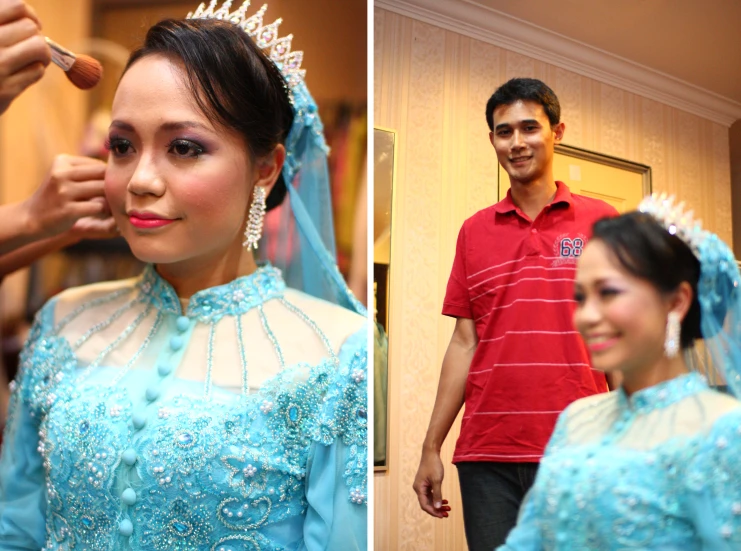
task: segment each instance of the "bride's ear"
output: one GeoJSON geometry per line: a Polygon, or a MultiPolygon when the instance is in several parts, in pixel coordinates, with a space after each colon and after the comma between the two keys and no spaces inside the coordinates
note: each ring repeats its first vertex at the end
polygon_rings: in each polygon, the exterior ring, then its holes
{"type": "Polygon", "coordinates": [[[286,150],[284,144],[278,144],[271,153],[256,160],[253,173],[253,184],[256,186],[261,186],[266,188],[266,194],[269,195],[272,189],[281,173],[286,157],[286,150]]]}

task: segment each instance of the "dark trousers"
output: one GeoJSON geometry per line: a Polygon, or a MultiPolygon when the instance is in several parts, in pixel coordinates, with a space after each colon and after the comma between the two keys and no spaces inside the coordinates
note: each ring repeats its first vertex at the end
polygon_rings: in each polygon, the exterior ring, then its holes
{"type": "Polygon", "coordinates": [[[457,463],[463,508],[464,525],[469,551],[491,551],[504,543],[509,532],[516,524],[519,509],[525,495],[534,482],[539,463],[468,462],[457,463]]]}

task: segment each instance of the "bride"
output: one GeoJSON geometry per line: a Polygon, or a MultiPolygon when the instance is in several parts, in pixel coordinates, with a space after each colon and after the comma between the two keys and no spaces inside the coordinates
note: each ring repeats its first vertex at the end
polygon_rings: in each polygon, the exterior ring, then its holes
{"type": "Polygon", "coordinates": [[[0,548],[123,550],[365,549],[367,485],[367,324],[364,310],[346,288],[321,235],[330,229],[326,148],[315,104],[302,80],[301,54],[290,50],[290,38],[279,39],[276,24],[262,25],[264,9],[248,18],[245,5],[230,14],[230,1],[217,11],[213,2],[182,21],[162,21],[150,29],[143,46],[132,55],[114,98],[105,193],[117,223],[135,256],[149,264],[139,278],[71,289],[50,300],[38,315],[22,356],[21,374],[13,385],[11,409],[0,466],[0,548]],[[289,195],[294,260],[284,273],[305,292],[287,287],[279,268],[255,260],[265,212],[279,205],[289,195]]]}

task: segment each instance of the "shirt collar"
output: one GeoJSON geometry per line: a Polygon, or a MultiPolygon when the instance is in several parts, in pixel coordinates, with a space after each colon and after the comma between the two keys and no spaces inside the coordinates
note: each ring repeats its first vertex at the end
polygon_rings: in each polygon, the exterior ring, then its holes
{"type": "Polygon", "coordinates": [[[227,315],[241,315],[273,298],[281,297],[286,289],[280,270],[269,264],[260,267],[252,274],[240,277],[228,283],[198,291],[190,299],[186,313],[182,312],[180,300],[171,285],[159,275],[153,265],[149,264],[145,269],[137,285],[140,301],[149,303],[159,311],[175,315],[185,315],[205,323],[213,323],[227,315]]]}
{"type": "MultiPolygon", "coordinates": [[[[558,204],[565,204],[569,206],[573,205],[572,195],[567,185],[560,181],[556,181],[557,190],[553,199],[548,206],[552,206],[558,204]]],[[[495,211],[501,214],[505,214],[516,211],[517,207],[512,199],[511,190],[508,190],[506,197],[494,206],[495,211]]]]}

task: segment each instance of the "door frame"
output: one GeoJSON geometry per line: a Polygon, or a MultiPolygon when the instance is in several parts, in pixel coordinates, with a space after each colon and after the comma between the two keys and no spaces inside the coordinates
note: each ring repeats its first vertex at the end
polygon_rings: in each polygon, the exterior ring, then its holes
{"type": "MultiPolygon", "coordinates": [[[[650,166],[613,156],[584,149],[579,147],[563,144],[555,144],[555,152],[563,155],[604,165],[640,174],[642,178],[642,190],[644,197],[652,194],[652,171],[650,166]]],[[[497,181],[497,192],[499,202],[503,199],[500,192],[501,186],[501,182],[497,181]]],[[[498,180],[501,174],[499,165],[497,168],[498,180]]]]}

